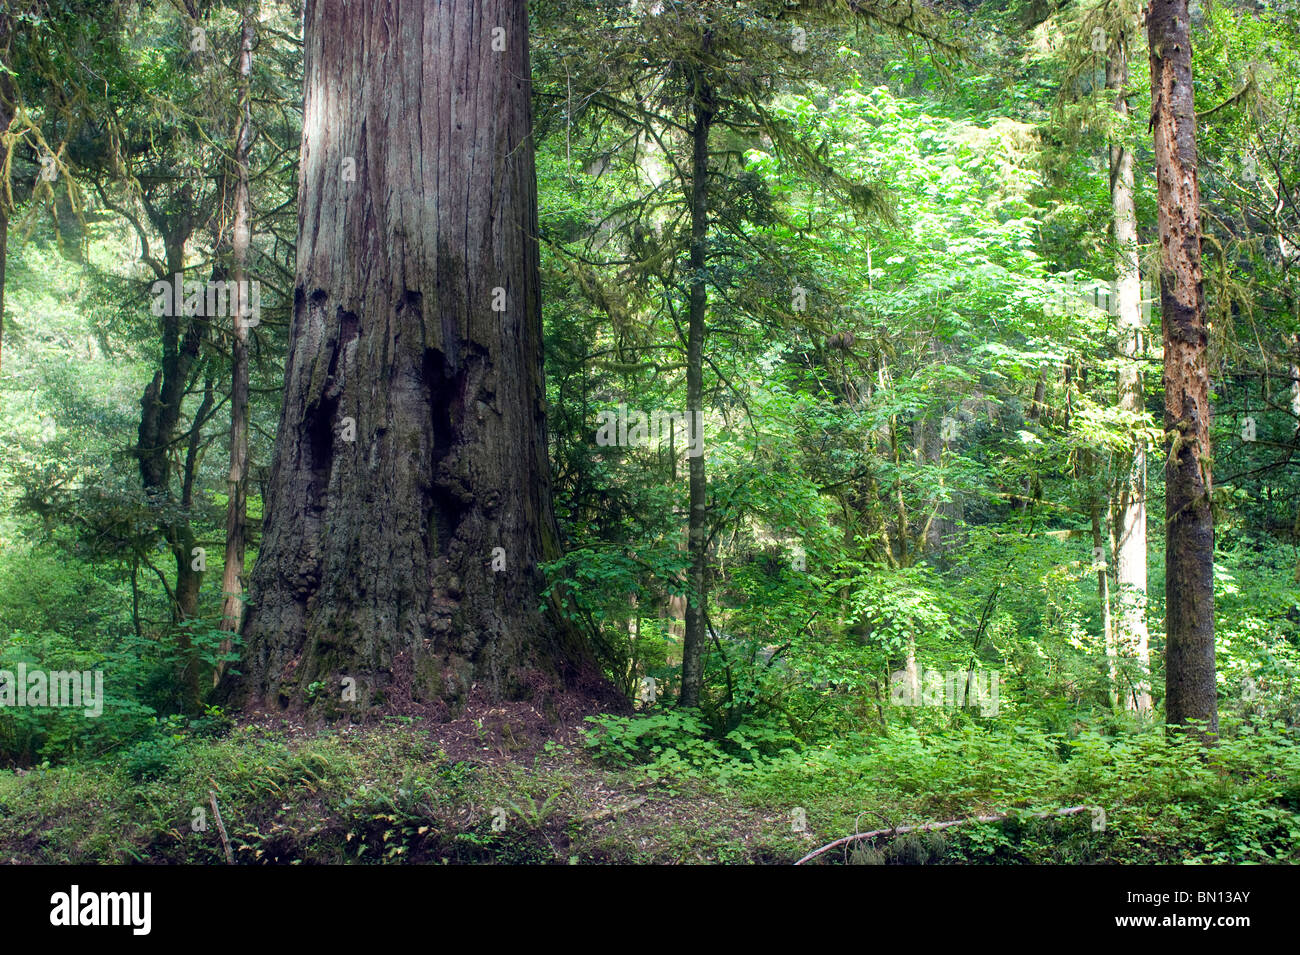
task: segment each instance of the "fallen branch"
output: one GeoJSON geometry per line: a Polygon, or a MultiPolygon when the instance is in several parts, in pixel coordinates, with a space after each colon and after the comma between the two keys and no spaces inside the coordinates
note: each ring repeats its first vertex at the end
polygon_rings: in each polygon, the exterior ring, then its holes
{"type": "Polygon", "coordinates": [[[227,862],[227,864],[233,865],[234,863],[232,851],[219,809],[216,797],[215,790],[210,790],[210,802],[214,815],[216,826],[222,842],[227,862]]]}
{"type": "MultiPolygon", "coordinates": [[[[985,823],[1003,821],[1012,817],[1011,813],[1005,813],[934,823],[902,826],[859,833],[844,837],[821,847],[806,855],[794,864],[800,865],[837,847],[861,840],[883,835],[895,835],[910,832],[935,831],[974,822],[985,823]]],[[[1090,806],[1077,806],[1046,812],[1030,814],[1018,818],[1044,818],[1054,816],[1064,817],[1091,810],[1090,806]]]]}
{"type": "Polygon", "coordinates": [[[588,823],[600,821],[621,814],[637,807],[645,803],[648,797],[643,795],[637,797],[622,805],[606,809],[587,816],[583,817],[583,821],[588,823]]]}

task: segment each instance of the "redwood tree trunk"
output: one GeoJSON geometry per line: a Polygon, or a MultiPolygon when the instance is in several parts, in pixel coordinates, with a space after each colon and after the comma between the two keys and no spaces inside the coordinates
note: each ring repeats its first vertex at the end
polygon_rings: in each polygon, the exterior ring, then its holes
{"type": "Polygon", "coordinates": [[[1187,0],[1151,0],[1148,23],[1161,252],[1161,298],[1164,352],[1165,426],[1169,449],[1166,465],[1166,719],[1173,726],[1195,719],[1207,722],[1209,734],[1216,734],[1218,721],[1215,670],[1213,574],[1214,529],[1210,501],[1212,484],[1210,468],[1207,329],[1202,283],[1195,125],[1187,0]]]}
{"type": "Polygon", "coordinates": [[[240,694],[250,701],[296,705],[317,681],[338,701],[341,680],[353,678],[359,706],[418,701],[460,703],[477,684],[487,697],[516,697],[586,672],[586,651],[550,615],[539,612],[540,562],[557,554],[545,425],[527,17],[524,0],[446,0],[437,4],[308,0],[305,9],[305,85],[297,272],[284,401],[267,492],[262,545],[251,581],[240,694]]]}

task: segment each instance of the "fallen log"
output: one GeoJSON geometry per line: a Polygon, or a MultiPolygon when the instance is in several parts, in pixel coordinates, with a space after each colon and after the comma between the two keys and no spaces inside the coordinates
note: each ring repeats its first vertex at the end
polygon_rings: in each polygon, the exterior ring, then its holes
{"type": "MultiPolygon", "coordinates": [[[[1013,816],[1010,812],[996,815],[981,816],[941,822],[916,825],[908,825],[855,834],[838,839],[817,849],[798,860],[794,865],[800,865],[837,847],[847,845],[853,842],[882,835],[897,835],[910,832],[935,831],[974,822],[985,823],[1003,821],[1013,816]]],[[[1091,810],[1091,806],[1076,806],[1052,811],[1025,815],[1017,818],[1045,818],[1055,816],[1064,817],[1091,810]]]]}

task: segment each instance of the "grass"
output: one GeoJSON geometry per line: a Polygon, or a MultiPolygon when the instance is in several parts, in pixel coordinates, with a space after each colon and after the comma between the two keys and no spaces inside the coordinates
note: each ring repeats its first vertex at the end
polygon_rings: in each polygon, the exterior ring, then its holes
{"type": "Polygon", "coordinates": [[[790,863],[821,844],[856,831],[1000,812],[1095,804],[1105,811],[1103,827],[1092,812],[1053,821],[1023,819],[954,828],[942,834],[884,837],[826,856],[826,862],[947,863],[1300,862],[1300,756],[1294,736],[1281,727],[1239,728],[1209,755],[1186,743],[1167,743],[1159,732],[1067,740],[1033,731],[997,736],[973,730],[935,734],[896,732],[886,739],[856,738],[745,762],[680,758],[668,740],[649,764],[613,765],[600,745],[549,745],[530,755],[448,757],[433,725],[414,722],[310,731],[287,723],[244,723],[222,738],[183,738],[168,745],[165,760],[131,757],[0,773],[0,861],[15,863],[225,863],[209,799],[215,794],[237,864],[359,863],[790,863]]]}

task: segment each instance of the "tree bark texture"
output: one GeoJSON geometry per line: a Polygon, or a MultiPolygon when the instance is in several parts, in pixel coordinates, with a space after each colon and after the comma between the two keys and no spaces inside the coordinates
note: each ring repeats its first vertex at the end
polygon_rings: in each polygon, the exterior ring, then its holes
{"type": "Polygon", "coordinates": [[[524,0],[446,0],[442,2],[307,0],[305,11],[305,95],[297,274],[284,400],[265,504],[264,534],[246,611],[243,696],[286,705],[302,701],[313,683],[325,684],[336,700],[341,681],[351,676],[361,705],[465,700],[476,685],[493,698],[517,697],[587,671],[585,649],[553,617],[540,611],[541,561],[557,556],[545,420],[527,17],[524,0]]]}
{"type": "Polygon", "coordinates": [[[1202,279],[1195,124],[1187,0],[1153,0],[1147,13],[1153,110],[1152,115],[1158,188],[1158,222],[1161,247],[1161,301],[1164,351],[1165,428],[1168,451],[1166,470],[1166,720],[1173,726],[1191,720],[1205,721],[1209,735],[1218,731],[1214,636],[1212,479],[1210,467],[1207,326],[1202,279]]]}

